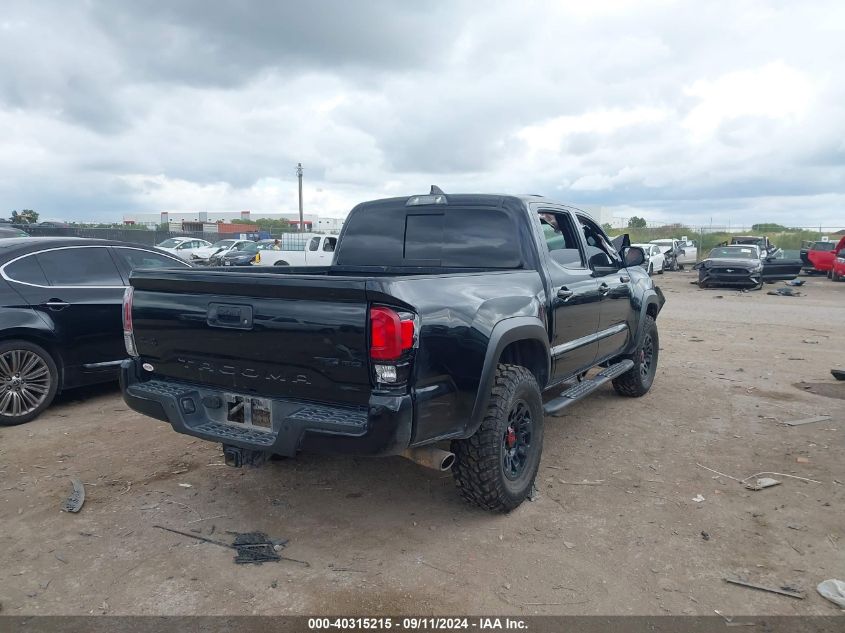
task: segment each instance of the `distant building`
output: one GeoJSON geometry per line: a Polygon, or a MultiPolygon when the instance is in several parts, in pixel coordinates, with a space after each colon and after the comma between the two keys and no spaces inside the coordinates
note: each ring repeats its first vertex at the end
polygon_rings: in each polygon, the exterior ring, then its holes
{"type": "MultiPolygon", "coordinates": [[[[123,223],[127,225],[145,225],[151,229],[167,223],[173,230],[212,232],[218,233],[227,232],[237,232],[233,229],[217,229],[219,223],[226,225],[237,224],[238,220],[279,219],[288,220],[295,231],[299,225],[299,212],[260,212],[245,210],[241,211],[168,211],[124,214],[123,223]]],[[[312,213],[303,213],[305,230],[321,232],[338,232],[343,224],[344,218],[324,218],[312,213]]]]}

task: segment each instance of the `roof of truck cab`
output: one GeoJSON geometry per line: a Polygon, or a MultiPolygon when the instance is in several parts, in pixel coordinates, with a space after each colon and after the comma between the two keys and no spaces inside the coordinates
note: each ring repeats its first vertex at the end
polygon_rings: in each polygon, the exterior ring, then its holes
{"type": "MultiPolygon", "coordinates": [[[[522,205],[535,204],[547,204],[566,208],[573,211],[589,215],[589,212],[569,204],[542,196],[534,194],[520,194],[522,195],[495,193],[447,193],[440,194],[419,193],[406,196],[379,199],[363,202],[355,207],[379,207],[400,204],[404,206],[410,198],[417,196],[442,195],[446,197],[448,204],[443,206],[506,206],[508,202],[522,205]]],[[[422,207],[437,207],[442,205],[418,205],[422,207]]]]}

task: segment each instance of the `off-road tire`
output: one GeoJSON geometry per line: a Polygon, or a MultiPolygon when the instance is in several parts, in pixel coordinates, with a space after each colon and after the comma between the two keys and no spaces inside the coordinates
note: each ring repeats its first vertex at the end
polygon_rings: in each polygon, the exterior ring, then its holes
{"type": "Polygon", "coordinates": [[[842,276],[839,275],[835,270],[831,270],[831,280],[835,282],[837,282],[842,280],[842,276]]]}
{"type": "Polygon", "coordinates": [[[628,371],[612,381],[613,387],[618,394],[628,397],[640,397],[646,394],[652,386],[656,371],[659,353],[659,339],[656,321],[650,315],[646,315],[643,331],[634,353],[626,357],[631,359],[634,363],[634,367],[628,371]]]}
{"type": "MultiPolygon", "coordinates": [[[[37,344],[23,340],[10,340],[0,343],[0,356],[3,360],[0,367],[0,426],[12,426],[29,422],[41,414],[52,402],[57,392],[59,384],[59,376],[57,367],[50,353],[37,344]],[[33,390],[34,384],[27,390],[25,382],[17,393],[25,391],[38,400],[37,406],[32,407],[32,401],[20,399],[27,411],[16,414],[12,412],[12,403],[4,400],[7,393],[12,386],[10,381],[16,374],[6,375],[8,370],[14,370],[9,361],[11,352],[19,352],[24,370],[31,360],[39,364],[29,370],[30,382],[38,384],[39,388],[37,395],[33,390]]],[[[22,371],[17,374],[26,378],[26,372],[22,371]]]]}
{"type": "Polygon", "coordinates": [[[465,500],[484,509],[499,512],[509,512],[521,504],[531,493],[541,458],[543,434],[543,408],[541,391],[533,374],[522,366],[499,364],[496,373],[485,417],[474,435],[466,439],[452,441],[451,448],[456,458],[451,470],[458,490],[465,500]],[[523,468],[514,480],[506,475],[506,459],[510,415],[519,409],[520,405],[524,405],[530,414],[530,439],[523,468]]]}

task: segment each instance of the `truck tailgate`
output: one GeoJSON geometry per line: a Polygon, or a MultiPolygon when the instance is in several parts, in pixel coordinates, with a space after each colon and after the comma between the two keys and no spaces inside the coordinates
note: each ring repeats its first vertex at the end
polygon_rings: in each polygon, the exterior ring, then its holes
{"type": "Polygon", "coordinates": [[[152,365],[154,376],[262,396],[322,401],[329,394],[333,402],[366,405],[370,391],[366,326],[368,309],[365,280],[324,275],[291,275],[195,270],[166,272],[138,271],[132,275],[134,337],[141,360],[152,365]]]}

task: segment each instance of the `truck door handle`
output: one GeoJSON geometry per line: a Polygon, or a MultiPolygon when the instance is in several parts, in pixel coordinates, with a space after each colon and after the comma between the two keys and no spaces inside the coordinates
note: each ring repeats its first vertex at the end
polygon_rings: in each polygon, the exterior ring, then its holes
{"type": "Polygon", "coordinates": [[[59,311],[69,306],[70,304],[59,299],[51,298],[46,302],[42,305],[53,311],[59,311]]]}
{"type": "Polygon", "coordinates": [[[610,288],[607,283],[603,282],[599,285],[598,290],[601,295],[605,295],[609,292],[610,288]]]}
{"type": "Polygon", "coordinates": [[[566,286],[562,286],[557,292],[557,297],[566,300],[570,299],[574,295],[574,291],[569,290],[566,286]]]}
{"type": "Polygon", "coordinates": [[[620,275],[620,282],[624,283],[628,283],[630,281],[630,277],[626,275],[622,275],[621,277],[620,275]]]}

